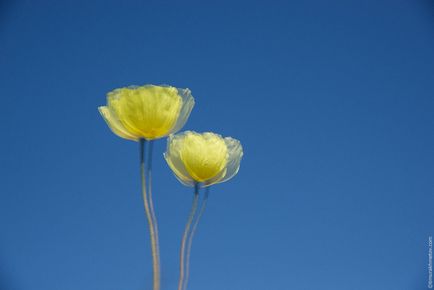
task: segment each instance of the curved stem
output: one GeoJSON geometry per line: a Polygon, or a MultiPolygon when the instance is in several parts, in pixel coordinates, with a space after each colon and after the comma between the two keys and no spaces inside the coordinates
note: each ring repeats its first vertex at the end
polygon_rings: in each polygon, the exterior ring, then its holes
{"type": "Polygon", "coordinates": [[[199,184],[195,182],[194,191],[194,196],[192,205],[186,226],[184,231],[183,236],[181,243],[180,256],[180,273],[178,285],[178,290],[183,290],[184,281],[185,277],[185,250],[187,239],[188,234],[190,230],[191,225],[197,209],[198,200],[199,196],[199,184]]]}
{"type": "Polygon", "coordinates": [[[147,165],[146,178],[148,186],[147,192],[148,194],[148,201],[150,209],[151,216],[155,234],[156,244],[156,252],[158,261],[159,271],[161,270],[160,267],[160,260],[159,239],[159,233],[157,219],[155,213],[153,200],[152,196],[152,166],[153,146],[153,142],[154,144],[153,140],[149,141],[147,165]]]}
{"type": "Polygon", "coordinates": [[[211,187],[206,187],[204,196],[196,219],[194,223],[189,237],[188,238],[187,247],[187,251],[185,265],[185,278],[183,284],[182,290],[186,290],[187,288],[189,278],[190,258],[193,239],[199,223],[202,216],[205,210],[208,199],[210,188],[211,187]]]}
{"type": "Polygon", "coordinates": [[[144,139],[140,139],[140,168],[142,189],[142,193],[145,211],[148,223],[150,234],[152,255],[153,261],[153,290],[160,290],[160,274],[159,255],[156,235],[153,218],[152,216],[150,202],[149,202],[146,188],[146,176],[147,178],[145,163],[145,150],[146,144],[144,139]]]}

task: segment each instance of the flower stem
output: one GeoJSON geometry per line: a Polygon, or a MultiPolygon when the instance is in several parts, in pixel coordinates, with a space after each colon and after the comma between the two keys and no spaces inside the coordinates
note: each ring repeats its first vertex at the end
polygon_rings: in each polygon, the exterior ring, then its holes
{"type": "MultiPolygon", "coordinates": [[[[145,211],[148,223],[150,235],[153,264],[153,290],[160,290],[160,263],[159,254],[158,237],[156,231],[156,220],[154,220],[155,214],[153,214],[153,208],[152,199],[149,199],[147,192],[146,180],[148,176],[150,181],[150,174],[147,172],[150,171],[150,164],[147,168],[145,165],[145,159],[146,139],[140,139],[140,168],[142,189],[142,193],[145,211]]],[[[149,160],[149,164],[151,163],[152,145],[150,144],[149,160]]],[[[151,184],[151,182],[148,183],[151,184]]]]}
{"type": "Polygon", "coordinates": [[[178,290],[183,290],[185,275],[185,252],[187,239],[193,219],[197,210],[198,201],[199,195],[199,184],[195,182],[194,191],[194,196],[192,205],[186,226],[184,231],[183,236],[181,243],[180,256],[180,273],[178,285],[178,290]]]}
{"type": "MultiPolygon", "coordinates": [[[[152,166],[153,146],[154,142],[152,140],[148,142],[149,144],[148,150],[147,173],[146,179],[148,182],[148,191],[147,189],[150,210],[152,219],[152,223],[154,228],[156,243],[156,250],[159,268],[158,269],[160,272],[160,260],[159,239],[159,233],[157,220],[154,209],[154,205],[152,196],[152,166]]],[[[160,278],[160,273],[159,276],[160,278]]]]}
{"type": "Polygon", "coordinates": [[[189,277],[190,261],[190,257],[193,239],[199,223],[202,216],[205,210],[209,195],[210,187],[206,187],[204,196],[200,207],[199,212],[194,223],[189,237],[188,237],[186,257],[185,266],[185,277],[183,286],[182,290],[186,290],[187,288],[189,277]]]}

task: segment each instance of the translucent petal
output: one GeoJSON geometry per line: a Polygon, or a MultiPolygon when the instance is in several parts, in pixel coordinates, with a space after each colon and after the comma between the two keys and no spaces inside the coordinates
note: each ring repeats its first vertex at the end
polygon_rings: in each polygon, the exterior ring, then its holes
{"type": "Polygon", "coordinates": [[[203,182],[217,176],[221,171],[225,169],[227,163],[228,155],[227,147],[223,138],[219,135],[212,133],[205,133],[201,134],[194,132],[188,131],[183,134],[180,144],[180,157],[189,175],[197,182],[203,182]]]}
{"type": "Polygon", "coordinates": [[[224,140],[226,144],[228,151],[228,160],[226,168],[225,174],[220,177],[222,178],[215,178],[206,183],[207,186],[218,183],[224,182],[230,179],[238,173],[240,167],[240,163],[243,155],[243,149],[240,142],[235,139],[227,136],[224,140]]]}
{"type": "Polygon", "coordinates": [[[217,183],[220,183],[222,179],[223,179],[226,174],[227,171],[225,167],[219,174],[212,178],[203,182],[203,187],[207,187],[217,183]]]}
{"type": "Polygon", "coordinates": [[[102,106],[98,108],[98,109],[100,113],[113,133],[119,136],[120,137],[125,139],[137,141],[139,137],[129,132],[126,129],[119,121],[116,116],[109,108],[105,106],[102,106]]]}
{"type": "Polygon", "coordinates": [[[121,88],[108,93],[108,106],[114,112],[118,118],[120,123],[132,134],[137,135],[150,140],[160,138],[166,136],[170,133],[177,123],[178,117],[183,106],[183,99],[178,93],[178,89],[170,86],[161,86],[147,85],[146,86],[121,88]]]}
{"type": "Polygon", "coordinates": [[[194,186],[194,180],[190,176],[185,167],[180,157],[180,152],[182,144],[182,135],[172,135],[168,137],[167,145],[167,149],[164,155],[165,159],[169,166],[172,170],[179,181],[185,185],[190,186],[194,186]]]}
{"type": "Polygon", "coordinates": [[[179,131],[185,124],[186,123],[195,104],[195,102],[190,90],[188,89],[178,89],[178,92],[181,97],[183,102],[182,105],[177,121],[175,125],[172,129],[170,133],[175,133],[179,131]]]}

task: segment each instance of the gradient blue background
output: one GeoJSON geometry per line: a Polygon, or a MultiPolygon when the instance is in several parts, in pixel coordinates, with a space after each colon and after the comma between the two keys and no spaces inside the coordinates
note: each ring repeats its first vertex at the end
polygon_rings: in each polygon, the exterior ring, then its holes
{"type": "MultiPolygon", "coordinates": [[[[197,1],[53,1],[1,1],[0,10],[0,84],[1,90],[0,141],[0,290],[149,290],[151,281],[150,250],[140,192],[138,165],[138,144],[118,138],[110,132],[96,110],[105,103],[105,93],[115,88],[133,84],[162,83],[191,88],[197,104],[185,129],[213,131],[241,139],[246,153],[239,174],[229,182],[213,187],[209,204],[194,242],[189,290],[264,290],[273,289],[388,290],[428,289],[428,235],[434,235],[434,3],[428,0],[306,1],[267,2],[197,1]]],[[[163,269],[163,290],[176,289],[178,273],[178,248],[192,196],[191,189],[184,187],[175,179],[162,158],[166,141],[160,140],[156,146],[154,163],[156,208],[160,226],[163,269]]]]}

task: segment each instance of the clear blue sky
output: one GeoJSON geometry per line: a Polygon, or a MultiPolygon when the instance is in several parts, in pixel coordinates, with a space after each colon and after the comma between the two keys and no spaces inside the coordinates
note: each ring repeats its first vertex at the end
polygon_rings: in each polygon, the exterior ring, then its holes
{"type": "MultiPolygon", "coordinates": [[[[246,153],[239,174],[230,182],[213,187],[209,204],[193,245],[190,290],[268,290],[272,289],[381,290],[427,289],[428,238],[434,231],[434,4],[430,0],[302,1],[208,1],[52,1],[2,1],[0,7],[0,86],[1,90],[0,141],[0,290],[150,290],[151,273],[150,250],[140,192],[137,143],[120,139],[111,133],[98,113],[97,107],[105,103],[105,93],[115,88],[133,84],[162,83],[191,88],[197,105],[184,129],[215,132],[241,139],[246,153]]],[[[162,158],[166,142],[161,139],[155,147],[154,169],[155,203],[160,227],[163,270],[163,290],[175,289],[178,275],[178,248],[192,197],[191,189],[183,186],[175,179],[162,158]]]]}

